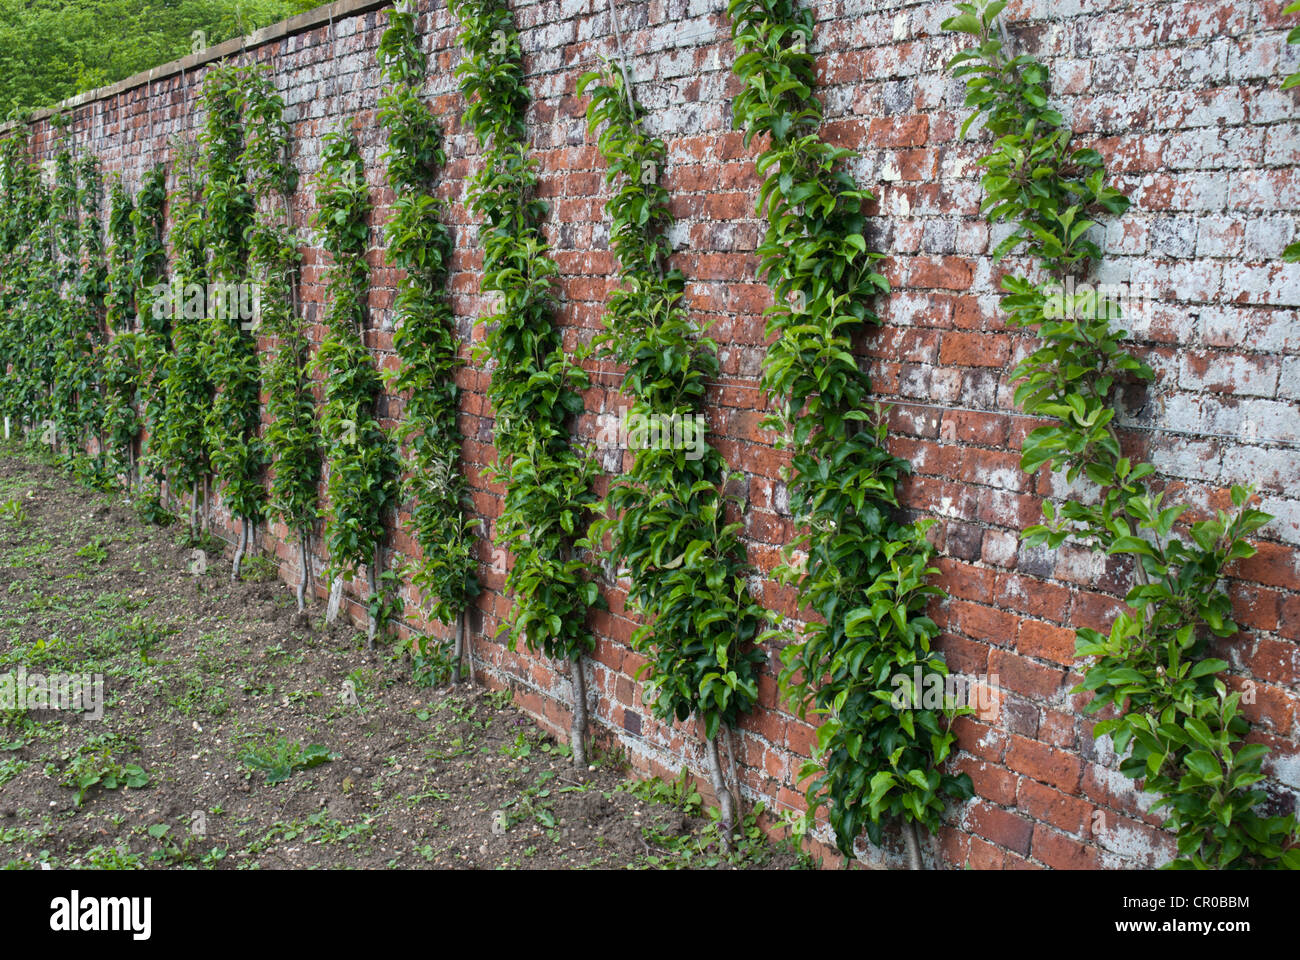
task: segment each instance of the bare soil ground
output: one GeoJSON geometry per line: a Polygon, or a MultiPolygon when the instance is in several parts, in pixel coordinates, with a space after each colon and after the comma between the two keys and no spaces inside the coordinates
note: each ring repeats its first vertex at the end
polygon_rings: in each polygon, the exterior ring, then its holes
{"type": "Polygon", "coordinates": [[[242,582],[233,582],[219,542],[191,544],[185,524],[144,524],[124,497],[84,487],[31,453],[0,448],[0,672],[103,674],[105,700],[102,720],[64,710],[0,709],[0,866],[66,868],[543,868],[796,867],[807,860],[766,840],[749,817],[736,853],[724,858],[699,795],[687,782],[631,781],[619,756],[597,751],[594,769],[579,777],[565,753],[502,695],[472,686],[420,687],[405,654],[383,649],[370,656],[354,627],[296,613],[291,592],[266,561],[252,561],[242,582]],[[208,563],[201,574],[193,562],[196,547],[206,549],[208,563]]]}

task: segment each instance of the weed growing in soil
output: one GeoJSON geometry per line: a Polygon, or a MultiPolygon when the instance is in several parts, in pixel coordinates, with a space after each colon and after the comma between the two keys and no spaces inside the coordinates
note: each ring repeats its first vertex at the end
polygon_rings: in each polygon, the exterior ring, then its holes
{"type": "Polygon", "coordinates": [[[104,790],[115,790],[120,787],[143,788],[149,783],[149,774],[139,764],[122,764],[114,755],[114,748],[131,746],[112,734],[98,734],[88,738],[85,744],[72,751],[65,752],[62,757],[66,762],[60,783],[76,790],[75,805],[81,807],[88,793],[97,786],[104,790]]]}
{"type": "Polygon", "coordinates": [[[25,525],[29,517],[23,505],[17,498],[10,498],[0,505],[0,519],[17,526],[25,525]]]}
{"type": "Polygon", "coordinates": [[[87,559],[96,564],[103,563],[108,557],[108,552],[105,547],[109,540],[101,536],[97,536],[84,546],[76,551],[76,556],[87,559]]]}
{"type": "Polygon", "coordinates": [[[264,556],[259,555],[244,558],[241,565],[240,576],[245,582],[256,583],[276,583],[279,578],[279,567],[275,562],[264,556]]]}
{"type": "Polygon", "coordinates": [[[339,755],[331,753],[326,747],[315,744],[307,746],[279,737],[258,745],[248,745],[240,752],[239,760],[253,772],[262,772],[268,785],[284,782],[297,770],[305,770],[336,759],[339,755]]]}

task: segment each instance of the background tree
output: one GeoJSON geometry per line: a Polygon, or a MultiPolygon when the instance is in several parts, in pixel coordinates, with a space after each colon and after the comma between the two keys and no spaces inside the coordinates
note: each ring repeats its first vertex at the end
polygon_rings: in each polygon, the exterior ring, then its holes
{"type": "Polygon", "coordinates": [[[116,81],[191,53],[195,31],[200,31],[209,46],[319,6],[316,0],[0,0],[0,113],[6,114],[17,107],[32,109],[57,103],[78,93],[116,81]]]}

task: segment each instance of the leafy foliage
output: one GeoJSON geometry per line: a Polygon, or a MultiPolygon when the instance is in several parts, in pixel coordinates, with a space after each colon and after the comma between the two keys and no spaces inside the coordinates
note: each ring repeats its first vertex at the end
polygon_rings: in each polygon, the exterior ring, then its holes
{"type": "MultiPolygon", "coordinates": [[[[330,562],[327,577],[354,571],[362,564],[375,565],[384,534],[384,518],[397,505],[399,477],[393,442],[377,420],[376,406],[382,385],[361,335],[367,314],[369,229],[367,220],[370,204],[361,153],[351,129],[346,125],[324,137],[323,164],[316,192],[318,207],[313,223],[323,234],[323,247],[332,259],[327,290],[327,334],[313,361],[313,370],[325,374],[325,392],[319,427],[327,452],[329,510],[325,533],[330,562]]],[[[373,616],[388,610],[377,592],[369,597],[373,616]]]]}
{"type": "Polygon", "coordinates": [[[0,0],[0,114],[16,108],[37,109],[192,53],[195,32],[201,30],[209,46],[319,6],[316,0],[0,0]]]}
{"type": "MultiPolygon", "coordinates": [[[[205,427],[206,416],[212,405],[213,387],[205,357],[203,317],[206,313],[206,295],[200,303],[191,305],[188,299],[173,312],[171,328],[172,352],[163,383],[164,404],[157,445],[173,489],[195,488],[210,474],[210,460],[205,427]]],[[[208,273],[206,260],[207,226],[202,193],[203,174],[192,146],[177,141],[172,150],[178,184],[169,201],[172,217],[171,239],[173,254],[171,273],[173,289],[206,288],[208,273]]]]}
{"type": "Polygon", "coordinates": [[[239,96],[247,135],[240,161],[247,174],[256,209],[248,234],[250,278],[261,288],[259,328],[275,340],[276,348],[263,363],[269,421],[264,435],[268,456],[274,466],[270,489],[270,508],[303,543],[308,539],[320,515],[319,498],[322,452],[309,373],[310,344],[298,310],[298,286],[301,257],[290,221],[290,198],[296,190],[299,177],[289,155],[289,130],[283,116],[283,100],[275,91],[265,68],[255,68],[243,74],[239,96]]]}
{"type": "Polygon", "coordinates": [[[546,204],[532,196],[537,180],[535,162],[529,158],[525,114],[528,96],[524,81],[519,36],[506,0],[453,0],[452,7],[461,24],[460,41],[466,57],[455,69],[468,105],[463,117],[484,149],[484,167],[472,180],[468,205],[485,222],[480,232],[484,248],[482,290],[499,295],[498,312],[484,319],[487,329],[477,356],[494,366],[487,397],[496,411],[496,463],[486,475],[507,488],[497,528],[498,541],[515,555],[505,586],[515,599],[503,627],[512,649],[519,639],[547,656],[572,660],[595,648],[585,612],[600,599],[587,561],[575,551],[574,537],[596,497],[591,488],[595,467],[591,459],[574,450],[564,421],[582,410],[581,390],[588,386],[586,372],[566,359],[559,330],[553,324],[555,266],[539,228],[546,204]]]}
{"type": "Polygon", "coordinates": [[[203,356],[216,389],[204,428],[214,474],[222,487],[222,498],[233,515],[255,523],[262,517],[266,497],[262,476],[268,458],[260,434],[260,373],[255,325],[242,310],[233,308],[234,302],[248,303],[248,296],[231,297],[226,291],[248,291],[249,235],[253,227],[254,202],[242,156],[244,149],[244,130],[241,106],[242,71],[223,64],[210,70],[205,79],[202,100],[206,124],[199,137],[203,170],[203,201],[207,232],[208,272],[215,295],[208,298],[206,341],[203,356]]]}
{"type": "Polygon", "coordinates": [[[104,191],[99,159],[88,154],[77,163],[79,186],[78,201],[80,220],[78,235],[77,270],[72,292],[76,311],[74,323],[70,326],[67,353],[69,362],[73,364],[79,432],[83,444],[92,437],[98,439],[103,450],[103,407],[100,379],[101,372],[96,357],[104,342],[106,305],[108,285],[103,227],[101,219],[104,191]]]}
{"type": "Polygon", "coordinates": [[[108,296],[106,303],[106,321],[109,337],[102,359],[105,405],[103,422],[109,473],[126,474],[129,482],[133,482],[135,448],[142,426],[137,407],[140,366],[137,354],[134,267],[135,234],[132,219],[134,205],[131,195],[119,181],[112,187],[108,225],[109,247],[108,296]]]}
{"type": "Polygon", "coordinates": [[[158,295],[163,288],[167,264],[167,253],[164,241],[164,206],[166,202],[166,170],[159,164],[146,172],[131,215],[131,223],[134,240],[133,270],[139,326],[137,345],[139,369],[140,413],[145,433],[145,446],[141,458],[155,478],[161,479],[163,468],[157,441],[161,428],[165,398],[164,384],[171,353],[170,323],[158,295]]]}
{"type": "MultiPolygon", "coordinates": [[[[56,275],[60,296],[54,341],[51,346],[55,353],[53,367],[54,379],[50,386],[53,417],[66,433],[70,442],[62,454],[66,459],[81,435],[81,413],[78,402],[81,386],[91,367],[87,355],[89,340],[78,335],[81,330],[80,311],[74,288],[80,270],[79,217],[80,198],[76,170],[66,139],[61,139],[55,158],[55,183],[52,198],[52,211],[58,261],[56,275]]],[[[56,116],[51,123],[58,130],[64,118],[56,116]]]]}
{"type": "Polygon", "coordinates": [[[1022,450],[1022,469],[1062,471],[1071,483],[1083,476],[1097,488],[1095,497],[1043,503],[1046,522],[1026,529],[1025,542],[1055,548],[1070,540],[1109,556],[1131,556],[1135,582],[1108,636],[1086,628],[1077,631],[1077,656],[1092,659],[1076,692],[1093,692],[1088,713],[1108,712],[1094,727],[1094,736],[1111,735],[1124,775],[1143,780],[1177,834],[1178,856],[1170,867],[1225,868],[1300,867],[1295,818],[1262,814],[1264,744],[1239,745],[1250,728],[1239,708],[1241,697],[1218,676],[1229,664],[1208,655],[1209,637],[1229,638],[1237,632],[1229,597],[1219,583],[1230,563],[1256,553],[1247,539],[1272,517],[1249,506],[1250,491],[1232,487],[1232,511],[1181,524],[1187,504],[1164,505],[1164,493],[1150,487],[1156,470],[1125,455],[1114,425],[1113,391],[1119,379],[1150,380],[1154,373],[1124,348],[1127,332],[1114,326],[1118,305],[1089,294],[1062,294],[1064,277],[1082,275],[1101,257],[1093,216],[1124,214],[1129,200],[1105,183],[1104,163],[1097,151],[1072,147],[1072,132],[1060,113],[1048,106],[1049,71],[1029,55],[1010,56],[992,30],[1005,2],[962,3],[943,28],[972,36],[976,44],[950,60],[954,75],[967,78],[967,106],[974,109],[963,130],[979,116],[994,139],[992,152],[982,158],[983,208],[992,223],[1012,222],[1016,229],[996,250],[998,257],[1014,251],[1040,261],[1050,277],[1044,283],[1010,273],[1001,280],[1010,324],[1035,330],[1043,344],[1015,367],[1016,401],[1026,412],[1052,421],[1027,435],[1022,450]]]}
{"type": "Polygon", "coordinates": [[[822,108],[814,94],[813,13],[790,0],[731,0],[729,10],[738,57],[732,69],[744,84],[733,113],[747,145],[762,134],[770,138],[755,167],[763,178],[757,210],[769,220],[759,268],[777,298],[768,312],[768,334],[776,338],[766,351],[762,387],[777,408],[765,424],[782,432],[777,445],[791,450],[790,506],[801,532],[776,575],[798,588],[800,602],[822,618],[801,628],[776,630],[771,638],[784,641],[782,686],[799,712],[821,714],[816,754],[800,776],[818,775],[808,789],[808,819],[826,804],[838,847],[848,857],[862,831],[879,845],[884,817],[895,817],[937,829],[944,797],[967,798],[972,791],[968,776],[940,772],[955,739],[946,722],[956,711],[894,707],[892,677],[946,674],[945,662],[930,646],[939,629],[925,613],[927,602],[943,593],[930,582],[932,549],[924,537],[929,522],[911,523],[899,518],[895,487],[911,465],[887,452],[885,412],[871,401],[871,384],[852,352],[852,336],[878,321],[869,303],[889,286],[874,265],[881,255],[868,250],[863,205],[872,198],[844,169],[852,151],[834,147],[818,136],[822,108]]]}
{"type": "MultiPolygon", "coordinates": [[[[612,480],[601,518],[591,525],[588,547],[595,549],[609,536],[604,558],[616,569],[630,573],[629,605],[645,622],[632,636],[633,649],[647,657],[646,695],[660,719],[702,717],[708,740],[753,708],[758,698],[758,670],[767,658],[753,645],[766,612],[750,595],[745,550],[739,538],[744,523],[727,519],[728,507],[740,499],[723,492],[733,478],[717,451],[707,446],[697,458],[682,444],[660,443],[636,448],[631,471],[612,480]]],[[[626,416],[694,425],[708,376],[717,374],[717,346],[711,339],[697,338],[682,301],[684,278],[665,264],[671,251],[665,232],[672,223],[667,192],[657,181],[666,161],[665,143],[645,133],[642,108],[632,101],[622,73],[610,67],[581,77],[577,93],[590,92],[589,129],[604,126],[597,143],[609,166],[605,178],[616,189],[606,206],[612,220],[610,246],[621,262],[623,285],[611,295],[605,317],[606,331],[592,343],[598,354],[626,366],[625,390],[636,399],[626,416]]]]}
{"type": "Polygon", "coordinates": [[[395,199],[386,232],[388,261],[405,272],[396,291],[394,347],[402,362],[389,380],[390,388],[406,395],[405,414],[395,436],[404,449],[407,471],[403,493],[410,503],[409,529],[422,554],[409,571],[411,581],[427,601],[432,618],[448,624],[456,619],[480,590],[475,572],[474,541],[467,483],[460,469],[461,436],[457,424],[459,388],[453,377],[460,366],[454,316],[446,291],[453,238],[450,230],[440,219],[445,205],[432,194],[436,177],[445,160],[439,121],[418,93],[425,78],[426,58],[419,45],[414,13],[399,6],[388,10],[388,24],[377,52],[387,86],[377,114],[389,141],[384,158],[395,199]]]}
{"type": "MultiPolygon", "coordinates": [[[[98,163],[92,156],[75,161],[62,134],[54,156],[52,189],[27,153],[27,126],[22,122],[13,134],[0,140],[0,298],[0,368],[7,374],[0,381],[0,411],[10,419],[12,429],[28,431],[28,440],[50,451],[65,468],[81,472],[90,482],[105,482],[103,458],[95,462],[84,451],[84,443],[96,436],[104,449],[105,393],[113,388],[114,356],[103,349],[105,305],[109,285],[100,217],[103,192],[98,163]]],[[[130,269],[118,272],[128,310],[130,269]]],[[[57,116],[50,121],[56,132],[66,130],[66,120],[57,116]]],[[[118,204],[131,201],[122,192],[118,204]]]]}
{"type": "Polygon", "coordinates": [[[316,744],[306,745],[280,737],[272,739],[268,738],[264,743],[247,745],[240,751],[239,759],[250,771],[263,773],[266,785],[272,785],[289,780],[295,771],[310,769],[338,758],[338,754],[330,752],[326,747],[316,744]]]}

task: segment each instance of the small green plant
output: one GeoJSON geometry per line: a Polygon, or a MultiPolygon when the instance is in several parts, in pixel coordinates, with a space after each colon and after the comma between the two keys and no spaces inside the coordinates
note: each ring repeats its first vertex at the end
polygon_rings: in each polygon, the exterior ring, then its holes
{"type": "Polygon", "coordinates": [[[519,796],[505,803],[495,818],[494,828],[508,831],[521,822],[531,820],[544,829],[553,833],[552,840],[558,840],[557,823],[551,798],[552,790],[548,783],[557,776],[554,771],[546,770],[540,772],[532,783],[522,791],[519,796]]]}
{"type": "Polygon", "coordinates": [[[521,731],[517,734],[513,743],[507,743],[502,745],[500,752],[505,756],[515,760],[525,759],[531,755],[533,744],[525,732],[521,731]]]}
{"type": "Polygon", "coordinates": [[[143,856],[132,852],[123,845],[109,845],[99,844],[87,850],[83,856],[86,868],[97,870],[135,870],[144,869],[143,856]]]}
{"type": "Polygon", "coordinates": [[[146,771],[138,764],[122,764],[113,755],[113,742],[101,736],[93,739],[70,754],[64,754],[67,763],[63,771],[62,785],[76,789],[75,804],[80,807],[88,793],[97,786],[106,790],[114,790],[121,787],[142,788],[148,785],[149,777],[146,771]]]}
{"type": "Polygon", "coordinates": [[[110,538],[102,536],[95,536],[91,541],[75,552],[76,556],[90,561],[96,564],[102,564],[109,556],[106,545],[111,542],[110,538]]]}
{"type": "Polygon", "coordinates": [[[250,556],[244,560],[241,566],[240,577],[244,582],[259,583],[273,583],[278,581],[280,568],[275,561],[265,556],[250,556]]]}
{"type": "Polygon", "coordinates": [[[270,785],[287,781],[295,771],[310,769],[339,757],[321,745],[303,745],[280,736],[257,745],[246,745],[237,758],[252,772],[259,772],[264,775],[266,784],[270,785]]]}
{"type": "Polygon", "coordinates": [[[702,798],[687,767],[683,767],[678,778],[670,781],[665,781],[657,777],[632,782],[625,789],[643,802],[666,805],[678,809],[692,817],[701,815],[703,807],[702,798]]]}
{"type": "Polygon", "coordinates": [[[10,498],[0,505],[0,518],[17,526],[25,524],[28,519],[28,515],[22,502],[15,498],[10,498]]]}
{"type": "Polygon", "coordinates": [[[456,662],[454,645],[426,636],[419,636],[411,638],[412,680],[419,687],[435,687],[446,683],[453,678],[456,662]]]}
{"type": "Polygon", "coordinates": [[[177,517],[164,506],[157,490],[153,489],[137,496],[134,502],[134,509],[137,517],[142,523],[163,527],[171,526],[177,521],[177,517]]]}
{"type": "Polygon", "coordinates": [[[503,688],[489,692],[485,698],[493,710],[500,711],[512,706],[514,702],[514,691],[508,687],[503,688]]]}
{"type": "MultiPolygon", "coordinates": [[[[0,786],[1,786],[13,779],[29,765],[29,762],[15,757],[0,759],[0,786]]],[[[1,743],[0,747],[4,747],[1,743]]]]}
{"type": "Polygon", "coordinates": [[[214,867],[228,855],[228,849],[224,847],[213,847],[205,851],[198,850],[203,841],[190,831],[186,833],[183,840],[177,842],[169,824],[156,824],[150,826],[147,831],[148,835],[159,843],[159,847],[150,854],[150,861],[177,866],[200,866],[208,868],[214,867]]]}

